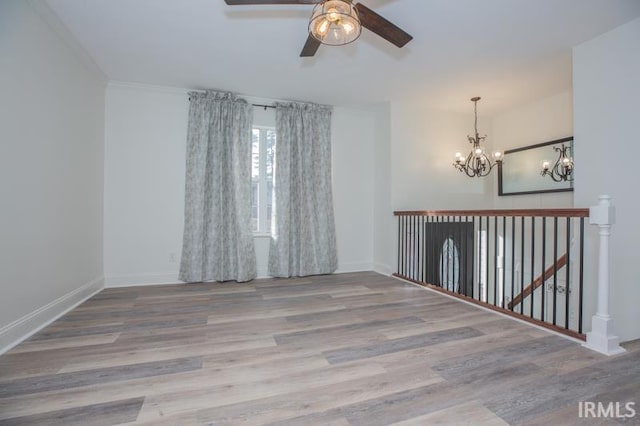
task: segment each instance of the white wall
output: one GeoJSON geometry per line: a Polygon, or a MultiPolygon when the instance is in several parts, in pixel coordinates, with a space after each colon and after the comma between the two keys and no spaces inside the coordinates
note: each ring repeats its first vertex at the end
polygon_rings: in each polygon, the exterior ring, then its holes
{"type": "MultiPolygon", "coordinates": [[[[466,136],[473,132],[473,115],[441,111],[425,107],[420,99],[391,102],[391,202],[393,210],[455,209],[484,208],[492,208],[492,199],[485,195],[495,183],[494,171],[488,178],[472,179],[455,169],[453,165],[455,152],[459,151],[464,152],[470,149],[466,136]]],[[[480,117],[479,130],[490,134],[490,121],[480,117]]]]}
{"type": "MultiPolygon", "coordinates": [[[[337,272],[365,271],[373,269],[373,236],[371,231],[373,227],[374,171],[373,159],[374,145],[378,137],[376,127],[379,117],[376,109],[362,109],[343,107],[335,107],[332,116],[332,170],[334,205],[339,266],[337,272]]],[[[268,276],[269,237],[257,236],[255,240],[258,276],[263,277],[268,276]]],[[[275,127],[275,111],[271,109],[254,108],[254,125],[275,127]]],[[[274,100],[251,97],[245,97],[251,102],[259,104],[271,104],[274,100]]]]}
{"type": "MultiPolygon", "coordinates": [[[[589,165],[588,171],[576,164],[575,204],[582,206],[594,205],[597,201],[598,195],[605,194],[612,196],[617,209],[617,221],[612,230],[610,250],[611,259],[610,274],[612,288],[611,311],[614,317],[616,331],[623,340],[640,339],[640,276],[638,272],[638,242],[640,238],[640,227],[637,220],[640,203],[638,196],[637,179],[632,174],[638,171],[636,160],[640,155],[640,145],[638,141],[638,103],[640,96],[640,18],[574,48],[573,80],[574,84],[574,127],[576,142],[576,156],[582,164],[589,165]]],[[[586,254],[592,259],[597,242],[594,228],[590,231],[586,254]]],[[[595,265],[591,263],[586,271],[587,285],[593,285],[596,275],[595,265]]]]}
{"type": "MultiPolygon", "coordinates": [[[[494,173],[486,179],[471,179],[454,168],[453,164],[455,152],[469,149],[466,135],[473,131],[473,115],[453,113],[425,107],[421,98],[393,101],[376,109],[376,136],[374,163],[375,168],[374,225],[374,268],[381,273],[391,273],[396,271],[397,255],[397,221],[392,211],[403,210],[491,208],[493,201],[491,196],[492,186],[496,184],[494,173]]],[[[491,121],[481,116],[481,131],[491,133],[491,121]]]]}
{"type": "Polygon", "coordinates": [[[2,200],[0,230],[0,352],[102,287],[102,227],[104,84],[101,74],[91,70],[73,45],[42,17],[46,10],[32,7],[29,1],[1,1],[0,6],[0,70],[0,193],[2,200]]]}
{"type": "MultiPolygon", "coordinates": [[[[340,271],[375,269],[383,273],[393,272],[395,260],[395,221],[392,215],[393,210],[418,209],[440,209],[493,208],[496,181],[495,171],[487,179],[471,179],[460,173],[452,165],[454,152],[469,149],[465,136],[473,130],[473,114],[458,114],[425,108],[419,98],[359,109],[340,107],[334,109],[332,130],[334,194],[340,271]]],[[[105,174],[105,264],[108,284],[113,285],[176,281],[183,226],[184,147],[186,136],[188,103],[185,90],[121,84],[110,84],[107,96],[107,114],[105,174]]],[[[546,132],[538,132],[536,139],[565,132],[570,111],[570,94],[562,94],[556,99],[551,99],[500,117],[499,135],[510,141],[526,115],[532,110],[549,111],[558,123],[538,124],[546,132]]],[[[259,276],[267,276],[268,238],[255,238],[259,276]]],[[[254,122],[258,125],[274,126],[274,111],[255,108],[254,122]]],[[[492,119],[480,115],[480,129],[493,137],[492,119]]],[[[253,102],[268,103],[272,101],[252,98],[253,102]]],[[[537,118],[546,120],[542,111],[537,118]]]]}
{"type": "MultiPolygon", "coordinates": [[[[377,135],[386,135],[377,140],[374,160],[375,168],[375,235],[374,260],[377,271],[386,272],[395,268],[396,221],[391,215],[393,210],[524,208],[569,207],[573,205],[572,193],[501,197],[497,197],[497,168],[486,178],[469,178],[452,167],[455,151],[466,152],[470,149],[466,136],[473,133],[473,113],[453,113],[426,107],[422,99],[418,95],[414,99],[395,100],[387,106],[389,120],[385,132],[384,110],[376,121],[377,135]]],[[[488,135],[486,149],[507,149],[542,142],[572,135],[572,93],[568,91],[489,117],[479,112],[479,131],[488,135]]]]}
{"type": "MultiPolygon", "coordinates": [[[[492,121],[493,125],[490,137],[494,148],[501,151],[544,142],[555,140],[573,135],[573,99],[571,91],[567,91],[494,115],[492,121]]],[[[573,192],[552,193],[523,195],[499,196],[495,190],[494,207],[500,209],[523,208],[542,208],[573,207],[573,192]]],[[[580,159],[576,158],[576,164],[580,165],[580,159]]],[[[582,142],[576,139],[576,145],[582,142]]]]}
{"type": "MultiPolygon", "coordinates": [[[[572,193],[497,197],[497,172],[496,168],[487,178],[473,179],[457,171],[452,165],[455,151],[466,152],[471,148],[465,135],[473,133],[473,113],[458,114],[425,107],[420,98],[391,102],[391,128],[390,137],[392,196],[393,209],[467,209],[473,206],[480,208],[523,208],[572,207],[572,193]]],[[[488,149],[509,149],[573,135],[572,93],[568,91],[488,117],[479,114],[479,132],[488,135],[486,145],[488,149]]],[[[384,161],[383,153],[379,163],[384,161]]]]}
{"type": "MultiPolygon", "coordinates": [[[[189,105],[186,90],[113,83],[107,88],[106,107],[105,153],[105,255],[105,273],[108,286],[176,282],[182,242],[184,197],[185,152],[189,105]]],[[[339,260],[339,271],[371,270],[373,261],[373,182],[374,115],[369,111],[338,107],[334,109],[332,127],[334,206],[335,210],[339,260]]],[[[255,237],[258,276],[267,276],[268,238],[255,237]]],[[[256,125],[275,126],[274,111],[254,108],[254,121],[256,125]]],[[[247,98],[253,103],[272,103],[267,99],[247,98]]]]}
{"type": "Polygon", "coordinates": [[[131,87],[110,84],[107,89],[105,113],[104,257],[106,285],[176,281],[181,249],[184,205],[185,154],[189,102],[186,92],[182,90],[158,90],[141,86],[131,87]]]}
{"type": "Polygon", "coordinates": [[[374,175],[373,158],[375,139],[375,116],[371,111],[340,107],[335,107],[332,116],[332,168],[334,204],[339,267],[338,272],[373,270],[373,237],[374,175]]]}
{"type": "Polygon", "coordinates": [[[374,237],[374,270],[387,275],[395,272],[392,260],[396,258],[392,242],[396,239],[391,200],[391,139],[390,116],[390,102],[376,106],[373,110],[375,115],[374,132],[374,153],[373,164],[374,212],[372,233],[374,237]]]}

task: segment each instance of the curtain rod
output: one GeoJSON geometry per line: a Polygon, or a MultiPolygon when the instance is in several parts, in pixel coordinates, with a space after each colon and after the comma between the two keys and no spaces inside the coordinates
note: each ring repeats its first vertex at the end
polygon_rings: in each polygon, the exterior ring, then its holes
{"type": "MultiPolygon", "coordinates": [[[[276,107],[275,105],[257,104],[252,104],[254,103],[250,104],[255,107],[256,107],[264,108],[265,112],[267,109],[275,109],[276,107]]],[[[191,97],[189,97],[188,100],[191,101],[191,97]]]]}
{"type": "Polygon", "coordinates": [[[252,104],[252,106],[257,107],[258,107],[264,108],[265,112],[268,108],[272,109],[274,109],[277,108],[273,105],[256,104],[252,104]]]}

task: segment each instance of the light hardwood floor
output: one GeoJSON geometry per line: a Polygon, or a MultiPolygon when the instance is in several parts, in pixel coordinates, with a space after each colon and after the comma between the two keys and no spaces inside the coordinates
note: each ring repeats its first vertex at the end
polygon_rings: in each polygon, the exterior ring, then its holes
{"type": "Polygon", "coordinates": [[[205,424],[351,425],[500,424],[640,424],[640,342],[629,343],[625,354],[609,358],[587,350],[572,341],[418,287],[370,272],[281,280],[257,280],[251,283],[217,283],[106,289],[0,358],[0,425],[100,425],[123,424],[176,425],[205,424]],[[635,402],[638,413],[634,419],[578,420],[578,401],[635,402]]]}

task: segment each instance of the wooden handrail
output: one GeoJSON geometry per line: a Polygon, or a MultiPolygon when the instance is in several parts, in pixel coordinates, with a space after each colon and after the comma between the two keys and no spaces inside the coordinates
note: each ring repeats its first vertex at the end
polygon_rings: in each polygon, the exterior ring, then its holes
{"type": "Polygon", "coordinates": [[[546,269],[544,273],[544,280],[542,275],[538,276],[535,280],[524,289],[522,293],[519,294],[510,301],[507,306],[509,310],[510,309],[522,302],[525,298],[529,296],[533,291],[539,287],[554,274],[555,271],[557,271],[567,264],[567,253],[558,258],[555,264],[546,269]]]}
{"type": "Polygon", "coordinates": [[[394,211],[394,216],[476,216],[519,217],[589,217],[589,208],[563,208],[561,209],[510,209],[488,210],[432,210],[410,211],[394,211]]]}

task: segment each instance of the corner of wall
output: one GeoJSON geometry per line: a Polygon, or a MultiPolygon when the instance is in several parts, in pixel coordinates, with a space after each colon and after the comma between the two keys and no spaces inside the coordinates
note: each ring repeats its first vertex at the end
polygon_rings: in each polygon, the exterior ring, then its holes
{"type": "Polygon", "coordinates": [[[380,263],[374,263],[373,267],[373,271],[386,276],[391,276],[393,272],[393,270],[391,266],[386,264],[380,263]]]}
{"type": "Polygon", "coordinates": [[[104,288],[104,277],[99,277],[91,281],[30,313],[5,326],[0,329],[0,354],[5,353],[18,344],[45,327],[96,294],[104,288]]]}
{"type": "Polygon", "coordinates": [[[103,88],[106,88],[109,79],[102,69],[98,66],[94,60],[76,39],[70,31],[48,4],[45,0],[27,0],[28,3],[34,10],[50,27],[53,31],[61,40],[65,44],[72,50],[80,62],[91,72],[95,75],[100,82],[103,88]]]}

